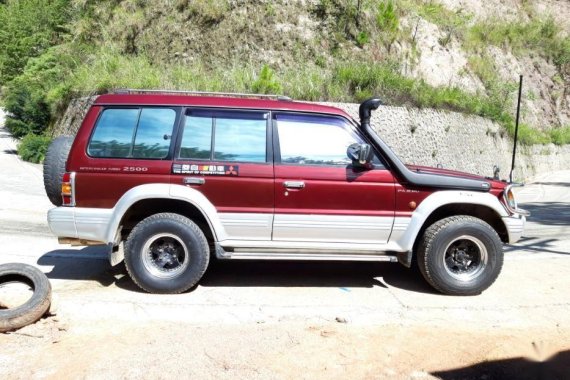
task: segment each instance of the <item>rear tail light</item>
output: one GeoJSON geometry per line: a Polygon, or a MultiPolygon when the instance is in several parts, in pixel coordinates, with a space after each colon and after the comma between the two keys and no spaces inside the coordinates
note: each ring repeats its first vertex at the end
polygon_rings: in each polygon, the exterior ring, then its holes
{"type": "Polygon", "coordinates": [[[65,172],[62,179],[61,189],[61,193],[63,202],[62,201],[62,206],[75,206],[75,172],[65,172]]]}

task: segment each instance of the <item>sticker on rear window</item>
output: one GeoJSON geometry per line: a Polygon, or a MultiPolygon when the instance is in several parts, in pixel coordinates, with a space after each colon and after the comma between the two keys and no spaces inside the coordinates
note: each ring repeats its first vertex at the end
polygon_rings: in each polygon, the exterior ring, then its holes
{"type": "Polygon", "coordinates": [[[172,164],[172,174],[193,174],[208,175],[212,175],[239,176],[239,165],[207,165],[185,164],[172,164]]]}

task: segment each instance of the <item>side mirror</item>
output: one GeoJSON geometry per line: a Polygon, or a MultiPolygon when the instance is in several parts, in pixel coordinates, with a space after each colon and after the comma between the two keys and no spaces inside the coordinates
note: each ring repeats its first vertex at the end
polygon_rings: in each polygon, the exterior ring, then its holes
{"type": "Polygon", "coordinates": [[[361,144],[355,143],[350,145],[347,149],[347,155],[349,159],[351,159],[353,166],[358,167],[368,167],[372,160],[373,156],[373,152],[371,146],[367,144],[361,144]]]}

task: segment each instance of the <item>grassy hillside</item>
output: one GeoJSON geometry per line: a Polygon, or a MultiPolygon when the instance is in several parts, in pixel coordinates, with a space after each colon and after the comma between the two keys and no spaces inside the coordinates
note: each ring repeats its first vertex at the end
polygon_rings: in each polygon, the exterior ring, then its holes
{"type": "MultiPolygon", "coordinates": [[[[274,93],[282,93],[299,100],[358,101],[378,93],[388,104],[440,108],[480,115],[497,121],[512,133],[517,73],[508,69],[514,63],[524,68],[532,64],[529,86],[525,94],[529,111],[524,115],[521,136],[523,143],[570,143],[568,100],[570,84],[570,37],[557,20],[523,0],[513,14],[500,20],[461,9],[454,9],[434,0],[336,0],[302,1],[224,0],[214,1],[160,0],[149,2],[138,0],[89,1],[85,0],[8,0],[0,4],[0,80],[4,105],[11,114],[6,126],[19,137],[41,134],[55,121],[72,97],[121,87],[182,89],[274,93]]],[[[27,137],[37,145],[38,138],[27,137]]]]}

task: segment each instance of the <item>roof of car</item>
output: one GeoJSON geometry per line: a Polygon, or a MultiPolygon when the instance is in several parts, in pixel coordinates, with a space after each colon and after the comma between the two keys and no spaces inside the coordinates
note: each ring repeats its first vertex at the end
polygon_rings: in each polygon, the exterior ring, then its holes
{"type": "Polygon", "coordinates": [[[226,96],[212,96],[173,94],[106,94],[98,96],[94,104],[97,105],[143,105],[196,106],[218,108],[251,109],[272,110],[291,111],[329,114],[351,118],[348,114],[339,108],[312,103],[307,103],[288,100],[245,98],[226,96]]]}

